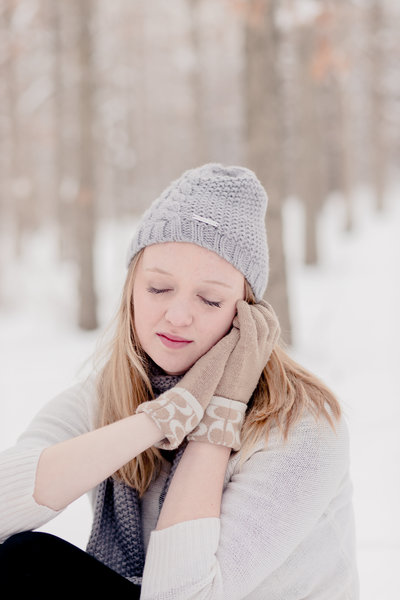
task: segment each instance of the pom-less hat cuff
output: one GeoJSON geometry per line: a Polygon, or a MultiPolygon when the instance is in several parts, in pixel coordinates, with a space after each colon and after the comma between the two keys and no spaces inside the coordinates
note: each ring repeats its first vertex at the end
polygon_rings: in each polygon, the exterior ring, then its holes
{"type": "Polygon", "coordinates": [[[183,219],[179,221],[168,221],[149,223],[138,231],[138,235],[133,239],[127,255],[127,265],[128,267],[133,257],[142,249],[150,245],[169,242],[180,242],[195,243],[206,249],[213,251],[226,260],[236,268],[244,275],[252,289],[257,301],[261,300],[264,294],[267,282],[268,255],[258,262],[254,260],[254,253],[249,249],[242,247],[234,240],[201,222],[190,222],[183,219]]]}

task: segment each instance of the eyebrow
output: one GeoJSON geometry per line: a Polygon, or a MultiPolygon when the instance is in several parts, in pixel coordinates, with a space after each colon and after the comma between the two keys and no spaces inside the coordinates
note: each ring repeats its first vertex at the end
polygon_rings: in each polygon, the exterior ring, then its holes
{"type": "MultiPolygon", "coordinates": [[[[147,267],[149,268],[145,268],[146,271],[150,271],[155,272],[166,275],[173,276],[171,273],[167,272],[166,271],[156,267],[152,268],[147,267]]],[[[215,284],[223,286],[232,289],[232,286],[222,282],[214,280],[203,280],[203,283],[215,284]]]]}

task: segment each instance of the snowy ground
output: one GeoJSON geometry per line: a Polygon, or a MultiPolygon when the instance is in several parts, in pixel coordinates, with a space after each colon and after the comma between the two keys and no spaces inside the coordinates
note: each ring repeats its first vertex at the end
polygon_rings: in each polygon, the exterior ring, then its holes
{"type": "MultiPolygon", "coordinates": [[[[302,214],[295,200],[287,203],[285,215],[291,306],[294,329],[294,356],[326,381],[339,396],[350,427],[355,508],[358,540],[358,553],[362,600],[394,600],[399,597],[397,570],[400,560],[400,481],[398,467],[400,460],[399,422],[400,412],[399,394],[395,382],[399,356],[400,320],[397,313],[400,302],[400,194],[393,191],[388,199],[386,212],[381,216],[373,212],[368,191],[360,191],[355,202],[355,230],[349,234],[343,233],[341,204],[334,199],[326,205],[320,219],[321,263],[319,267],[305,267],[301,265],[302,245],[299,230],[302,214]]],[[[75,299],[71,292],[76,274],[71,266],[57,264],[55,256],[55,241],[51,231],[42,232],[26,241],[24,260],[18,264],[8,262],[7,239],[0,242],[2,309],[0,313],[0,349],[1,365],[0,388],[0,450],[13,444],[18,435],[45,401],[73,383],[83,363],[94,351],[100,332],[84,333],[75,330],[75,299]]],[[[97,251],[97,270],[101,324],[107,324],[117,304],[124,276],[124,256],[133,223],[126,223],[122,226],[105,226],[99,231],[97,251]]],[[[42,528],[84,547],[89,533],[91,514],[87,499],[83,497],[55,520],[42,528]]]]}

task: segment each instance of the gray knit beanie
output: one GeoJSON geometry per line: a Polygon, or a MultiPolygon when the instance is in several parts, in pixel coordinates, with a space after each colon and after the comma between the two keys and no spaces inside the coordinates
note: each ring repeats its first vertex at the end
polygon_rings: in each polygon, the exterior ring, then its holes
{"type": "Polygon", "coordinates": [[[187,242],[194,243],[215,252],[230,263],[244,275],[252,289],[257,301],[261,300],[267,286],[269,270],[269,259],[265,224],[264,220],[267,206],[267,196],[265,190],[253,171],[247,168],[236,166],[225,167],[217,163],[211,163],[186,171],[180,178],[173,181],[151,205],[144,213],[128,249],[127,258],[127,266],[139,250],[149,245],[166,242],[187,242]]]}

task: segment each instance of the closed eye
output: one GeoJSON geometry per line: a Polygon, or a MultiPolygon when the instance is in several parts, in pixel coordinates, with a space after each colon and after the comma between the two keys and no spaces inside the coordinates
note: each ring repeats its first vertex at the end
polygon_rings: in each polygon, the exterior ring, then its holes
{"type": "MultiPolygon", "coordinates": [[[[159,289],[152,287],[147,288],[148,293],[159,294],[164,293],[170,291],[169,289],[159,289]]],[[[210,301],[200,296],[200,297],[204,303],[210,306],[221,308],[221,302],[210,301]]]]}
{"type": "Polygon", "coordinates": [[[158,294],[163,293],[170,290],[166,289],[157,289],[153,287],[149,287],[148,289],[147,287],[147,291],[151,293],[158,294]]]}
{"type": "Polygon", "coordinates": [[[216,307],[220,308],[222,303],[214,301],[210,301],[206,299],[201,297],[201,298],[207,305],[216,307]]]}

